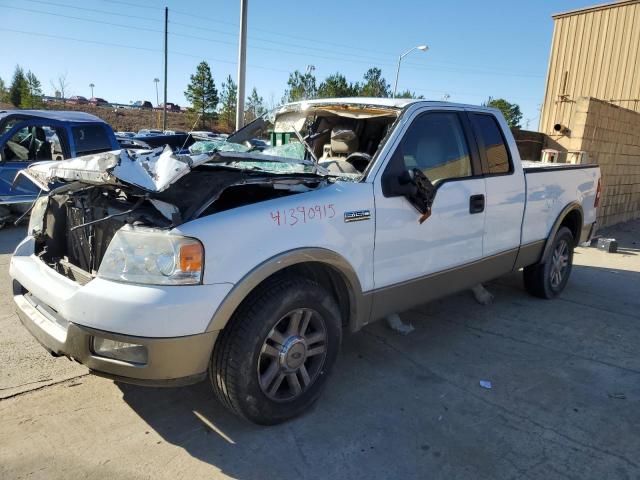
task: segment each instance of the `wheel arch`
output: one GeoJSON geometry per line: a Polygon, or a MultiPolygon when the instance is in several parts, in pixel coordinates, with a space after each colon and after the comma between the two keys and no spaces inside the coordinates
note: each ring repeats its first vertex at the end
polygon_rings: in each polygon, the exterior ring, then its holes
{"type": "Polygon", "coordinates": [[[556,235],[559,229],[565,226],[571,230],[575,241],[576,246],[580,240],[581,231],[583,226],[584,216],[582,206],[577,202],[570,202],[560,213],[555,221],[547,238],[543,251],[540,262],[544,262],[548,258],[556,235]]]}
{"type": "Polygon", "coordinates": [[[253,269],[238,282],[219,306],[208,325],[206,331],[221,330],[226,326],[233,314],[246,298],[261,284],[274,276],[288,272],[299,274],[312,278],[331,292],[335,297],[339,305],[342,315],[343,326],[348,326],[351,331],[355,331],[366,322],[371,310],[371,303],[367,296],[363,295],[360,281],[355,271],[349,262],[341,255],[331,250],[320,248],[304,248],[285,252],[270,258],[253,269]]]}

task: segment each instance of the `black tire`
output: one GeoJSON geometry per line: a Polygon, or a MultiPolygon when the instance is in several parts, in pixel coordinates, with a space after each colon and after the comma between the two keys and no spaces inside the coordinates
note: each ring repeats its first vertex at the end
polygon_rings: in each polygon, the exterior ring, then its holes
{"type": "Polygon", "coordinates": [[[570,230],[566,227],[561,227],[556,234],[548,256],[543,263],[528,266],[524,268],[523,275],[524,285],[527,292],[534,296],[545,299],[551,299],[559,295],[565,288],[571,274],[573,257],[574,245],[575,240],[570,230]],[[566,253],[562,255],[563,259],[563,264],[566,260],[566,265],[562,266],[557,257],[564,246],[566,249],[566,253]]]}
{"type": "Polygon", "coordinates": [[[223,404],[234,413],[254,423],[265,425],[271,425],[283,422],[306,412],[320,396],[337,357],[342,337],[342,325],[339,308],[333,296],[313,280],[299,276],[283,274],[266,281],[244,301],[221,332],[213,351],[209,373],[214,392],[223,404]],[[295,330],[299,334],[288,334],[296,318],[300,328],[295,330]],[[275,368],[276,373],[272,383],[267,382],[275,368]],[[275,343],[273,338],[278,338],[281,343],[275,343]]]}

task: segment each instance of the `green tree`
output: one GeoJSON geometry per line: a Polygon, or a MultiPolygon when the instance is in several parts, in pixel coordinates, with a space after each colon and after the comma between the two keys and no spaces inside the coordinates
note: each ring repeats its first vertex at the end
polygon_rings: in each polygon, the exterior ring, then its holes
{"type": "Polygon", "coordinates": [[[6,100],[6,85],[3,79],[1,77],[0,80],[0,102],[5,102],[6,100]]]}
{"type": "Polygon", "coordinates": [[[359,96],[368,97],[373,97],[382,98],[389,97],[391,93],[390,86],[382,76],[382,70],[376,67],[372,67],[364,75],[364,83],[360,89],[359,96]]]}
{"type": "Polygon", "coordinates": [[[409,90],[405,90],[405,91],[397,93],[395,97],[397,98],[412,99],[422,99],[425,97],[421,95],[419,95],[419,96],[409,90]]]}
{"type": "Polygon", "coordinates": [[[254,87],[251,92],[247,99],[246,103],[245,114],[245,122],[250,122],[262,115],[267,111],[264,105],[264,101],[263,97],[259,96],[257,91],[255,87],[254,87]]]}
{"type": "Polygon", "coordinates": [[[16,107],[20,107],[28,94],[28,84],[23,69],[17,64],[14,74],[11,85],[9,89],[9,99],[12,104],[16,107]]]}
{"type": "Polygon", "coordinates": [[[287,82],[288,87],[283,98],[283,103],[294,102],[296,101],[315,98],[317,93],[316,80],[315,76],[310,72],[303,74],[297,70],[291,73],[287,82]]]}
{"type": "Polygon", "coordinates": [[[221,107],[219,117],[219,123],[228,129],[232,130],[235,126],[237,98],[237,85],[229,74],[225,82],[222,83],[221,92],[221,107]]]}
{"type": "Polygon", "coordinates": [[[29,70],[25,76],[27,84],[27,91],[22,100],[21,106],[31,108],[38,108],[43,106],[42,98],[43,95],[41,83],[37,77],[29,70]]]}
{"type": "Polygon", "coordinates": [[[322,82],[320,84],[317,90],[317,98],[325,98],[348,97],[357,96],[360,89],[359,83],[355,83],[355,84],[347,82],[346,77],[338,72],[329,76],[322,82]]]}
{"type": "Polygon", "coordinates": [[[509,126],[513,128],[521,128],[521,122],[523,115],[521,112],[519,105],[509,102],[502,98],[496,99],[490,98],[482,105],[499,109],[503,114],[509,126]]]}
{"type": "Polygon", "coordinates": [[[185,97],[192,105],[191,109],[200,115],[201,120],[201,124],[205,124],[206,120],[215,121],[216,113],[216,108],[219,102],[218,92],[209,66],[206,61],[202,61],[197,67],[196,73],[190,76],[190,83],[184,93],[185,97]]]}

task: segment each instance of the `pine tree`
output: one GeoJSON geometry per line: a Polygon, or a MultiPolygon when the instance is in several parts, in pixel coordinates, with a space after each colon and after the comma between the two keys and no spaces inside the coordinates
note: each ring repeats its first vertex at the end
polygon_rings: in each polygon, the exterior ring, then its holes
{"type": "Polygon", "coordinates": [[[5,102],[6,100],[6,85],[3,79],[1,77],[0,80],[0,102],[5,102]]]}
{"type": "Polygon", "coordinates": [[[264,114],[266,110],[263,97],[259,96],[257,91],[254,86],[246,102],[245,117],[245,122],[250,122],[264,114]]]}
{"type": "Polygon", "coordinates": [[[199,114],[201,118],[201,124],[205,124],[205,120],[214,120],[216,115],[215,110],[219,102],[218,92],[209,66],[206,61],[202,61],[197,67],[196,73],[190,76],[190,83],[184,93],[186,98],[192,105],[191,109],[199,114]]]}
{"type": "Polygon", "coordinates": [[[382,76],[382,70],[376,67],[372,67],[364,75],[364,82],[358,96],[384,98],[390,96],[390,86],[382,76]]]}
{"type": "Polygon", "coordinates": [[[11,85],[9,89],[9,99],[12,104],[16,107],[20,107],[28,94],[28,87],[27,80],[25,76],[24,72],[21,67],[17,64],[14,74],[11,85]]]}
{"type": "Polygon", "coordinates": [[[237,85],[229,74],[225,82],[222,83],[221,94],[221,108],[219,118],[220,124],[224,126],[226,129],[233,130],[235,126],[237,98],[237,85]]]}
{"type": "Polygon", "coordinates": [[[29,70],[25,76],[27,84],[27,91],[22,100],[21,106],[31,108],[37,108],[42,107],[42,98],[43,94],[40,80],[29,70]]]}
{"type": "Polygon", "coordinates": [[[329,76],[322,82],[320,84],[317,91],[317,98],[332,98],[357,96],[361,86],[357,83],[348,83],[344,75],[337,72],[334,74],[329,76]]]}
{"type": "Polygon", "coordinates": [[[297,70],[290,74],[287,84],[288,87],[283,98],[283,103],[294,102],[296,101],[315,98],[317,93],[316,80],[314,75],[310,72],[303,74],[297,70]]]}

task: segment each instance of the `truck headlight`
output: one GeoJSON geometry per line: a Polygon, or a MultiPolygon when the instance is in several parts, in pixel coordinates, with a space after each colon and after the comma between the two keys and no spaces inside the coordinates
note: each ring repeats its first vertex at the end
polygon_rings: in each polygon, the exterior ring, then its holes
{"type": "Polygon", "coordinates": [[[48,203],[48,198],[46,195],[40,197],[36,199],[31,209],[29,222],[28,226],[27,235],[36,236],[43,231],[44,217],[48,203]]]}
{"type": "Polygon", "coordinates": [[[126,226],[116,232],[110,243],[99,267],[98,276],[105,279],[131,283],[165,285],[184,285],[201,283],[202,279],[204,256],[203,247],[199,240],[144,228],[126,226]]]}

